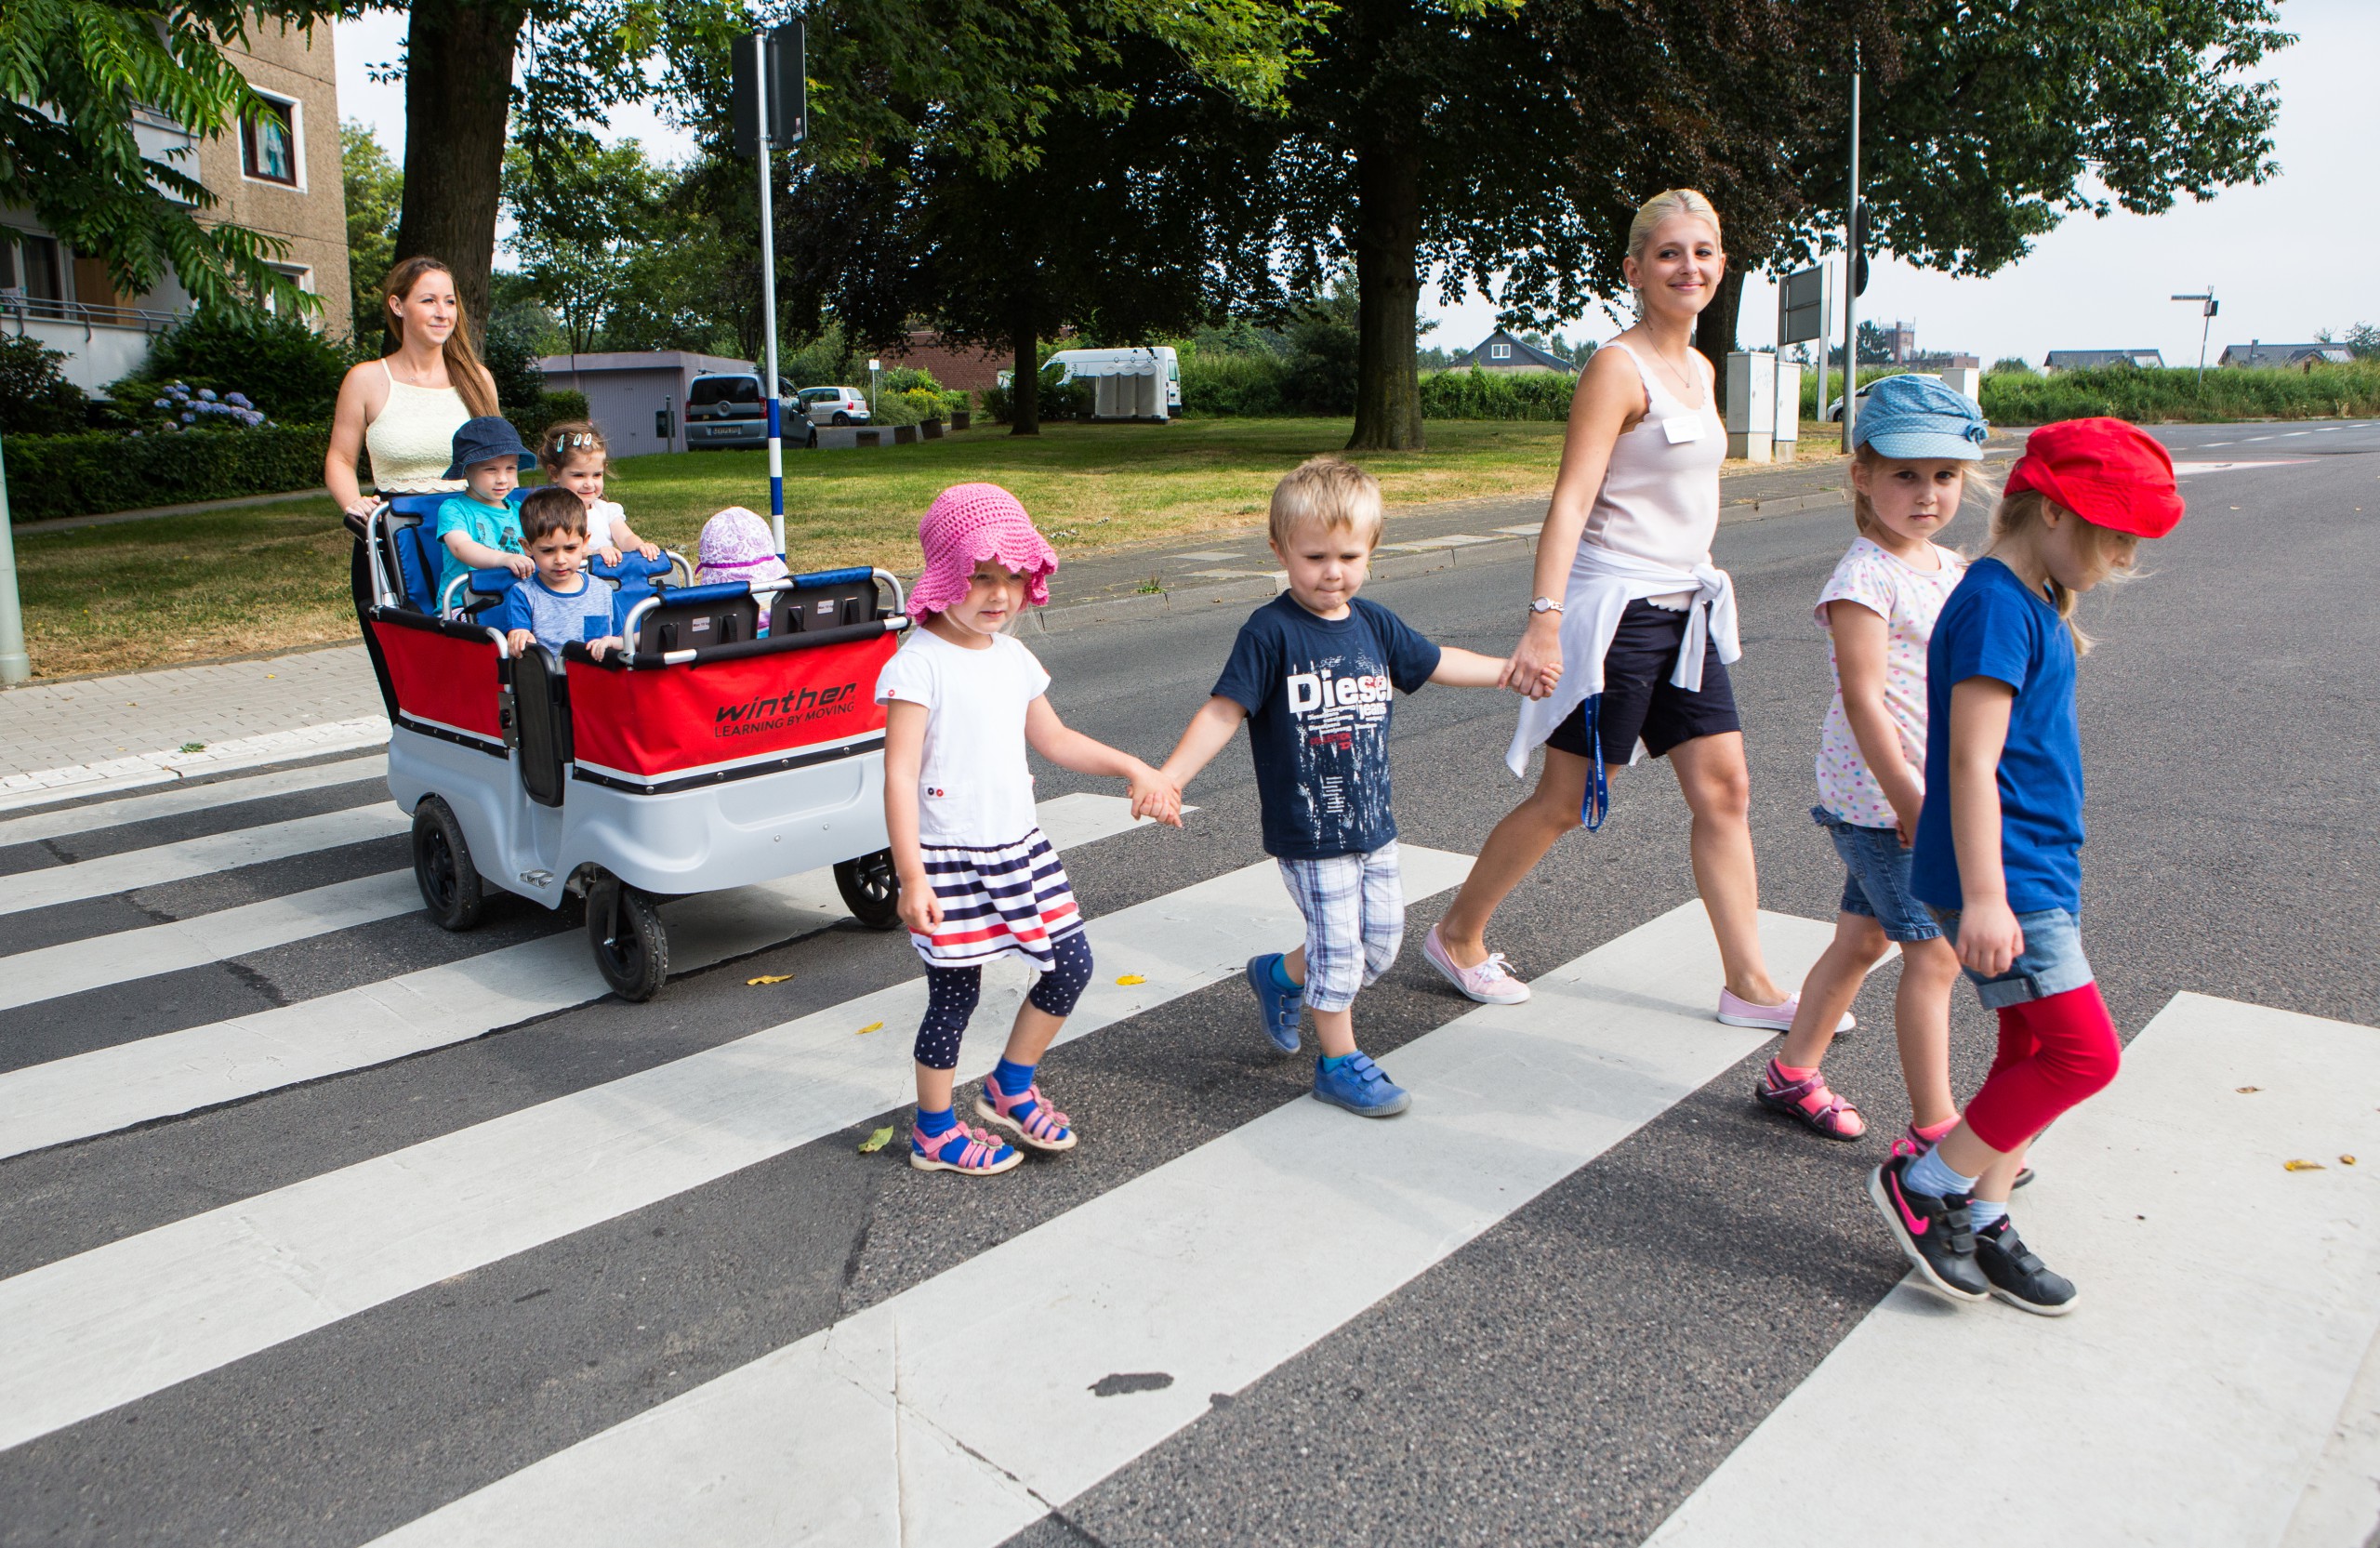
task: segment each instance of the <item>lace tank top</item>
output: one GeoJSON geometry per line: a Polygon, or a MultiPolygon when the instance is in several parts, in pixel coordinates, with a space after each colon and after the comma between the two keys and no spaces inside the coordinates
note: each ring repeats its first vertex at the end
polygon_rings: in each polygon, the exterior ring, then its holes
{"type": "Polygon", "coordinates": [[[384,359],[380,364],[389,384],[389,396],[379,415],[365,428],[364,442],[372,469],[374,485],[381,494],[446,492],[464,488],[464,482],[442,477],[452,461],[454,433],[470,416],[458,391],[451,386],[435,390],[397,381],[384,359]]]}
{"type": "Polygon", "coordinates": [[[1699,406],[1689,406],[1665,386],[1645,359],[1627,345],[1616,340],[1605,347],[1623,351],[1636,365],[1647,394],[1648,412],[1635,427],[1617,437],[1603,482],[1584,526],[1584,542],[1683,571],[1708,562],[1720,510],[1718,473],[1726,453],[1726,434],[1704,356],[1691,352],[1703,389],[1699,406]],[[1699,424],[1699,438],[1673,441],[1671,426],[1686,429],[1699,424]]]}

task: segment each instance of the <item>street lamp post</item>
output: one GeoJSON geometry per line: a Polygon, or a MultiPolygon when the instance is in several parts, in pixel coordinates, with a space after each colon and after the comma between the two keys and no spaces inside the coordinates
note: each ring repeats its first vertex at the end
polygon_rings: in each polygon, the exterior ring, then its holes
{"type": "Polygon", "coordinates": [[[24,642],[6,483],[5,463],[0,463],[0,684],[20,683],[30,678],[30,662],[24,642]]]}
{"type": "Polygon", "coordinates": [[[1864,237],[1860,217],[1859,179],[1859,136],[1861,73],[1855,44],[1855,68],[1851,82],[1846,226],[1844,337],[1845,358],[1843,387],[1842,447],[1845,453],[1852,452],[1858,383],[1857,351],[1857,301],[1861,289],[1858,271],[1864,237]]]}
{"type": "Polygon", "coordinates": [[[879,393],[879,381],[880,360],[872,357],[867,362],[870,383],[869,395],[869,412],[872,422],[877,417],[879,393]]]}
{"type": "Polygon", "coordinates": [[[2211,284],[2202,293],[2175,294],[2170,298],[2175,301],[2193,301],[2201,303],[2202,322],[2201,355],[2199,359],[2195,387],[2202,387],[2206,351],[2212,318],[2219,312],[2219,303],[2214,295],[2211,284]]]}

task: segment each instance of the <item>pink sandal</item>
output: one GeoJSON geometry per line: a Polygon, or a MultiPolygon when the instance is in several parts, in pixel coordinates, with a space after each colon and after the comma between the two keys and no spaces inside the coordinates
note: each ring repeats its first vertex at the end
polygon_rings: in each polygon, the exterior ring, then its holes
{"type": "Polygon", "coordinates": [[[1792,1118],[1824,1137],[1844,1142],[1857,1141],[1866,1131],[1865,1119],[1857,1109],[1830,1090],[1821,1072],[1816,1071],[1799,1081],[1784,1081],[1776,1060],[1772,1059],[1754,1092],[1755,1100],[1764,1107],[1792,1118]]]}
{"type": "Polygon", "coordinates": [[[1022,1154],[985,1131],[960,1123],[938,1135],[929,1136],[913,1126],[910,1165],[919,1171],[951,1171],[966,1175],[992,1175],[1008,1171],[1022,1163],[1022,1154]]]}
{"type": "Polygon", "coordinates": [[[1023,1092],[1010,1097],[994,1078],[986,1078],[974,1107],[978,1115],[988,1122],[1013,1133],[1021,1144],[1044,1153],[1063,1152],[1076,1146],[1078,1136],[1069,1127],[1066,1115],[1056,1110],[1035,1083],[1023,1092]]]}

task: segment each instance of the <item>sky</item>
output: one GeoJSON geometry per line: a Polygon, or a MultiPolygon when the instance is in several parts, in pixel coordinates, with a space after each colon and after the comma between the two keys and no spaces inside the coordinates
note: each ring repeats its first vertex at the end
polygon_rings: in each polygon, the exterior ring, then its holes
{"type": "MultiPolygon", "coordinates": [[[[2163,216],[2070,216],[2026,258],[1988,278],[1959,280],[1890,260],[1875,264],[1859,315],[1915,325],[1919,349],[1965,351],[1989,362],[2016,354],[2038,365],[2049,349],[2159,348],[2169,364],[2197,362],[2201,320],[2197,307],[2167,298],[2212,287],[2222,303],[2207,350],[2211,361],[2228,342],[2308,340],[2316,329],[2380,319],[2380,204],[2372,196],[2373,158],[2380,155],[2380,92],[2373,88],[2371,62],[2380,57],[2380,4],[2371,0],[2282,0],[2281,23],[2302,41],[2267,60],[2260,73],[2280,84],[2281,106],[2273,144],[2281,173],[2265,184],[2223,190],[2204,205],[2183,201],[2163,216]]],[[[403,13],[375,12],[336,26],[341,114],[371,126],[393,157],[403,155],[403,87],[369,82],[366,67],[396,59],[405,25],[403,13]]],[[[1475,294],[1449,308],[1430,288],[1422,311],[1441,324],[1425,341],[1452,351],[1474,345],[1494,327],[1495,304],[1475,294]]],[[[647,107],[616,111],[603,139],[639,138],[658,160],[689,156],[693,141],[647,107]]],[[[1765,348],[1775,341],[1776,290],[1766,276],[1752,275],[1745,286],[1738,333],[1744,348],[1765,348]]],[[[1571,337],[1607,338],[1620,324],[1596,312],[1566,329],[1571,337]]]]}

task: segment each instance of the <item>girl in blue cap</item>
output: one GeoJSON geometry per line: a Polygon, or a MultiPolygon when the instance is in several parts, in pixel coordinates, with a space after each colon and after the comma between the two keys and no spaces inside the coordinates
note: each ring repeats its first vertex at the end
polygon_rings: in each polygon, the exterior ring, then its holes
{"type": "Polygon", "coordinates": [[[1937,378],[1913,375],[1887,377],[1871,388],[1856,420],[1852,483],[1858,536],[1820,592],[1816,617],[1830,631],[1836,691],[1825,721],[1816,768],[1819,799],[1812,815],[1831,835],[1847,871],[1834,939],[1806,978],[1787,1039],[1753,1091],[1757,1103],[1833,1140],[1857,1140],[1868,1127],[1859,1111],[1831,1091],[1818,1065],[1866,974],[1897,944],[1904,960],[1896,1003],[1896,1032],[1912,1113],[1908,1135],[1895,1144],[1898,1155],[1931,1146],[1957,1119],[1949,1084],[1949,1010],[1960,966],[1942,929],[1911,890],[1912,843],[1924,800],[1927,720],[1927,649],[1936,620],[1964,571],[1964,559],[1935,540],[1955,515],[1987,434],[1977,404],[1937,378]]]}

